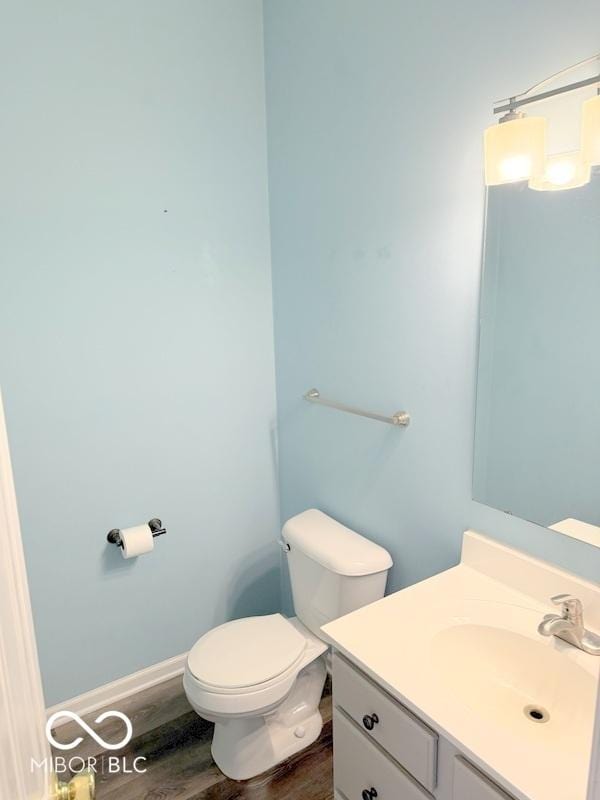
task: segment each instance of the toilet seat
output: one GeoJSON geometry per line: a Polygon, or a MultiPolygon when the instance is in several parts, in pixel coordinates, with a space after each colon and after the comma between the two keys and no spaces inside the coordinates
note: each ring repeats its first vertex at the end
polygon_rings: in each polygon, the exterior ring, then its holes
{"type": "Polygon", "coordinates": [[[279,703],[293,687],[299,672],[327,650],[327,645],[315,636],[295,618],[287,619],[277,614],[266,617],[253,617],[226,623],[201,637],[189,653],[184,674],[184,687],[189,700],[197,712],[205,716],[218,715],[252,715],[265,712],[279,703]],[[261,682],[243,686],[238,685],[254,676],[272,675],[261,682]],[[251,658],[247,670],[244,662],[256,653],[257,659],[251,658]],[[220,667],[224,668],[222,677],[217,671],[220,667]],[[219,636],[210,635],[221,629],[219,636]],[[229,686],[221,686],[217,683],[229,683],[229,686]],[[225,664],[225,660],[238,662],[225,664]],[[260,641],[263,650],[256,646],[260,641]],[[278,674],[273,674],[287,664],[278,674]]]}
{"type": "Polygon", "coordinates": [[[209,690],[229,692],[247,691],[262,686],[287,673],[301,658],[307,645],[307,639],[294,626],[280,614],[237,619],[211,630],[199,639],[188,654],[188,666],[191,673],[198,682],[209,690]]]}

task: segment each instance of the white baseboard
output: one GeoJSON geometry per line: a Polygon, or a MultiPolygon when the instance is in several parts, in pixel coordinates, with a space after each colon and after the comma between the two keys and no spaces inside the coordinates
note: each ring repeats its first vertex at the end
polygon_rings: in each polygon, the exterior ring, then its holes
{"type": "MultiPolygon", "coordinates": [[[[183,674],[187,653],[179,655],[126,676],[48,708],[46,713],[48,717],[55,712],[68,709],[82,717],[103,707],[112,706],[121,700],[176,676],[183,674]]],[[[56,727],[69,722],[68,717],[58,718],[56,727]]]]}

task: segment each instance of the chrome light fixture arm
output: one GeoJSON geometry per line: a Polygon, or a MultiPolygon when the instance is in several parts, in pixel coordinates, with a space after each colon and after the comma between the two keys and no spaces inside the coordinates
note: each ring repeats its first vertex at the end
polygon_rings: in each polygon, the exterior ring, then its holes
{"type": "Polygon", "coordinates": [[[523,92],[498,102],[503,104],[494,107],[493,113],[497,114],[506,112],[511,113],[522,107],[562,94],[574,91],[598,83],[600,92],[600,72],[594,76],[554,89],[532,95],[547,84],[577,69],[584,67],[597,61],[600,67],[600,52],[590,57],[568,67],[544,79],[523,92]]]}
{"type": "Polygon", "coordinates": [[[532,96],[526,96],[518,100],[516,96],[509,99],[507,103],[503,105],[497,106],[493,109],[493,113],[496,114],[507,112],[511,114],[518,109],[552,97],[567,93],[596,84],[600,84],[600,73],[589,78],[532,96]]]}

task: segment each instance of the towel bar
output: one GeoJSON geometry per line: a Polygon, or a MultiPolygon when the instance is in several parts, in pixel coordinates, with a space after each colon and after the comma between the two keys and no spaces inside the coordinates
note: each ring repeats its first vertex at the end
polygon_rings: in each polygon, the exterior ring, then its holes
{"type": "Polygon", "coordinates": [[[308,391],[304,394],[304,399],[308,401],[326,406],[349,413],[369,418],[395,426],[408,426],[410,422],[410,415],[404,411],[397,412],[391,416],[382,415],[377,413],[367,411],[339,402],[326,399],[322,397],[317,389],[313,388],[308,391]]]}

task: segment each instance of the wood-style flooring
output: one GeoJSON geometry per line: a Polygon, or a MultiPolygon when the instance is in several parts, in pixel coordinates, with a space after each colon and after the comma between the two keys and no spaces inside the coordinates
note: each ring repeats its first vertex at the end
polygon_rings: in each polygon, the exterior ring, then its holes
{"type": "MultiPolygon", "coordinates": [[[[78,749],[67,754],[88,758],[94,755],[98,760],[96,800],[333,800],[331,697],[327,692],[320,706],[325,725],[320,737],[313,745],[266,773],[248,781],[236,782],[225,777],[214,764],[210,752],[212,725],[202,719],[189,707],[181,686],[181,678],[176,678],[116,705],[133,720],[134,738],[123,750],[106,754],[95,753],[89,739],[78,749]],[[108,755],[125,758],[128,768],[137,756],[145,756],[147,773],[143,774],[118,772],[110,773],[106,767],[100,770],[100,760],[108,755]]],[[[66,725],[57,729],[57,740],[72,741],[74,729],[66,725]]],[[[110,729],[101,730],[92,721],[100,712],[96,710],[89,720],[93,728],[107,740],[111,740],[110,729]]]]}

